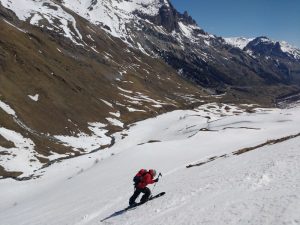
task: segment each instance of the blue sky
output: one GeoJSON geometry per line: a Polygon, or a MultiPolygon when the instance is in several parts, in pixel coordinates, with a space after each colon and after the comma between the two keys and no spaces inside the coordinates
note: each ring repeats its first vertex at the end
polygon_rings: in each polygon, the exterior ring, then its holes
{"type": "Polygon", "coordinates": [[[242,36],[247,37],[267,36],[274,40],[284,40],[295,46],[300,47],[300,0],[171,0],[172,3],[178,11],[182,12],[186,10],[196,21],[199,26],[208,32],[219,36],[228,37],[242,36]]]}

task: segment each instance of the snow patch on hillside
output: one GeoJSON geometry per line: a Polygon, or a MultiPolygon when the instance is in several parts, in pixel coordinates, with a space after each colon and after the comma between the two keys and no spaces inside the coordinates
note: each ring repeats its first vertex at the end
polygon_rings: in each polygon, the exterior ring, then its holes
{"type": "Polygon", "coordinates": [[[36,95],[28,95],[29,98],[34,101],[38,101],[39,99],[39,94],[34,94],[36,95]]]}
{"type": "Polygon", "coordinates": [[[141,110],[130,107],[127,107],[128,111],[131,112],[147,112],[145,110],[141,110]]]}
{"type": "Polygon", "coordinates": [[[120,111],[116,112],[109,112],[110,114],[116,117],[120,117],[121,115],[120,111]]]}
{"type": "Polygon", "coordinates": [[[107,125],[102,123],[98,122],[92,122],[94,123],[89,123],[89,128],[92,132],[92,134],[90,135],[83,132],[76,134],[76,136],[72,136],[56,135],[54,137],[61,141],[63,145],[71,147],[75,150],[83,151],[86,153],[90,152],[104,146],[111,144],[111,137],[110,137],[105,134],[109,131],[103,128],[107,125]]]}
{"type": "Polygon", "coordinates": [[[16,116],[16,114],[14,110],[7,104],[3,102],[0,100],[0,108],[8,114],[11,115],[16,116]]]}
{"type": "Polygon", "coordinates": [[[20,134],[12,130],[7,129],[3,127],[0,127],[0,136],[4,137],[9,142],[13,143],[13,146],[7,148],[0,146],[0,165],[4,167],[5,170],[9,172],[21,171],[24,173],[19,177],[28,176],[33,174],[35,170],[39,169],[42,165],[37,158],[37,156],[42,157],[34,149],[35,145],[32,140],[24,137],[20,134]]]}
{"type": "Polygon", "coordinates": [[[112,108],[114,108],[112,104],[112,103],[109,102],[103,99],[99,99],[108,106],[112,108]]]}
{"type": "Polygon", "coordinates": [[[111,125],[121,127],[123,128],[124,124],[124,122],[123,124],[120,120],[113,118],[106,118],[106,119],[111,125]]]}
{"type": "Polygon", "coordinates": [[[193,29],[191,29],[188,25],[187,27],[184,23],[180,22],[178,23],[180,28],[180,29],[187,38],[191,38],[193,37],[192,35],[193,29]]]}

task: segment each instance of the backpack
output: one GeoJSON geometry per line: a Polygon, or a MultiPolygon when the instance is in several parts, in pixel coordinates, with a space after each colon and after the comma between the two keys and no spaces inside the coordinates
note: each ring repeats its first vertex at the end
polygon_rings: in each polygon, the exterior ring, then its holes
{"type": "Polygon", "coordinates": [[[133,179],[134,185],[135,187],[141,182],[143,178],[148,172],[146,169],[140,169],[142,170],[138,170],[140,171],[135,175],[133,179]]]}

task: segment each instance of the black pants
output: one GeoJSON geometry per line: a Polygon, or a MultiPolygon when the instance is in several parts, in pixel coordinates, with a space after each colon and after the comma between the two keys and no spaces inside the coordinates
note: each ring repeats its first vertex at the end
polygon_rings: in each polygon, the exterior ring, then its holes
{"type": "Polygon", "coordinates": [[[140,194],[140,193],[144,193],[144,194],[141,199],[140,202],[141,203],[145,203],[149,198],[151,194],[151,192],[149,188],[146,187],[142,189],[138,188],[136,188],[133,194],[130,198],[129,201],[129,205],[130,205],[134,204],[136,199],[140,194]]]}

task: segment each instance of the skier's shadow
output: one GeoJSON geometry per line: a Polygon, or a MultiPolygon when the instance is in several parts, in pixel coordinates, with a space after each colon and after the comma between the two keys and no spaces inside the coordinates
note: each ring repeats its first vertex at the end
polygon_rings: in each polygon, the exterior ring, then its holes
{"type": "Polygon", "coordinates": [[[120,215],[126,212],[127,210],[128,212],[128,208],[126,208],[115,212],[109,216],[101,220],[101,222],[104,222],[109,219],[120,215]]]}
{"type": "MultiPolygon", "coordinates": [[[[100,222],[104,222],[109,219],[123,214],[124,213],[128,211],[136,209],[139,206],[144,204],[142,203],[138,203],[132,206],[126,207],[126,208],[119,211],[114,212],[114,213],[107,217],[101,220],[100,222]]],[[[150,197],[149,201],[155,199],[164,195],[165,195],[165,192],[162,192],[154,196],[150,197]]]]}

